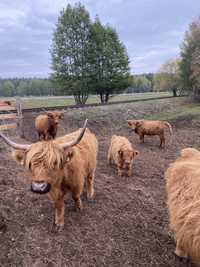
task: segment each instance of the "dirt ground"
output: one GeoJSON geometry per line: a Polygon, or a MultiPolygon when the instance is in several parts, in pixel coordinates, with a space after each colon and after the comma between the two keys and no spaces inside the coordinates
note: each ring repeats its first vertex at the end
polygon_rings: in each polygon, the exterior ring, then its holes
{"type": "MultiPolygon", "coordinates": [[[[0,266],[45,267],[63,266],[82,267],[126,267],[130,266],[139,267],[172,267],[193,266],[190,262],[177,258],[174,254],[175,244],[168,232],[168,217],[166,205],[166,199],[164,173],[170,163],[178,156],[180,149],[190,146],[200,148],[199,124],[183,121],[173,123],[174,133],[165,150],[158,149],[159,141],[156,137],[147,137],[144,144],[140,144],[138,136],[131,134],[125,124],[121,127],[120,123],[124,118],[123,108],[127,111],[127,106],[118,108],[113,113],[108,110],[101,110],[101,114],[111,114],[102,122],[95,118],[95,112],[88,114],[88,111],[71,111],[65,115],[65,119],[60,128],[59,135],[73,130],[82,124],[85,114],[89,117],[89,126],[97,135],[99,142],[98,164],[95,182],[96,195],[92,201],[87,201],[83,196],[83,211],[75,212],[73,202],[70,197],[66,200],[65,211],[65,227],[61,233],[55,233],[52,229],[54,214],[54,208],[46,195],[39,196],[30,192],[29,183],[23,168],[19,166],[11,159],[10,150],[0,140],[0,266]],[[136,149],[140,152],[139,156],[135,159],[132,178],[118,177],[115,168],[108,166],[106,158],[111,135],[115,133],[128,137],[136,149]],[[78,119],[77,112],[82,113],[78,119]]],[[[37,140],[33,125],[35,114],[27,114],[25,118],[25,139],[31,141],[37,140]]],[[[139,114],[155,112],[155,106],[146,103],[140,110],[139,114]]],[[[130,105],[126,115],[129,119],[136,107],[130,105]]],[[[160,109],[163,110],[163,103],[165,103],[165,109],[169,109],[173,103],[160,102],[160,109]]]]}

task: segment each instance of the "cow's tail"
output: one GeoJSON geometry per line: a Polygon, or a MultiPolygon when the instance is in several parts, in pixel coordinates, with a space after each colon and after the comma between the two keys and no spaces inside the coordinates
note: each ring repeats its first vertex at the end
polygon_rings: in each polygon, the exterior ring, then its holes
{"type": "Polygon", "coordinates": [[[164,125],[168,127],[168,128],[171,136],[173,134],[172,127],[170,123],[166,122],[164,122],[164,125]]]}

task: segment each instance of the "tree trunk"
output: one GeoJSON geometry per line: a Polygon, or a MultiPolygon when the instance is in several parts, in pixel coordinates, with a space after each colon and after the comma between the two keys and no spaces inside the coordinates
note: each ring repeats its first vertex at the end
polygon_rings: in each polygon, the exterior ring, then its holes
{"type": "Polygon", "coordinates": [[[173,96],[176,97],[177,97],[177,89],[175,88],[172,89],[173,93],[173,96]]]}
{"type": "Polygon", "coordinates": [[[199,102],[200,100],[200,89],[198,87],[194,86],[193,89],[193,96],[195,100],[199,102]]]}
{"type": "Polygon", "coordinates": [[[86,102],[88,98],[88,93],[86,92],[80,92],[75,94],[74,95],[75,103],[78,105],[84,105],[86,102]]]}
{"type": "Polygon", "coordinates": [[[109,99],[109,93],[106,93],[105,98],[105,103],[108,103],[109,99]]]}
{"type": "Polygon", "coordinates": [[[108,103],[109,97],[109,93],[103,94],[105,93],[100,93],[100,97],[101,103],[108,103]]]}

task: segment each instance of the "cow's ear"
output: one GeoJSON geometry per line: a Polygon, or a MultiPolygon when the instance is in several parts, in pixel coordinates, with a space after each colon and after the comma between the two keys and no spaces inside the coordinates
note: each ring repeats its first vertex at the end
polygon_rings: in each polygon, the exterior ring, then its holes
{"type": "Polygon", "coordinates": [[[137,128],[138,127],[142,125],[142,121],[137,121],[136,124],[137,128]]]}
{"type": "Polygon", "coordinates": [[[131,126],[132,125],[132,121],[131,120],[127,120],[128,125],[131,126]]]}
{"type": "Polygon", "coordinates": [[[119,150],[118,153],[120,157],[123,157],[123,151],[121,150],[119,150]]]}
{"type": "Polygon", "coordinates": [[[51,112],[48,112],[46,113],[49,118],[53,118],[54,116],[55,115],[51,112]]]}
{"type": "Polygon", "coordinates": [[[74,154],[74,152],[72,148],[69,148],[65,149],[65,162],[69,162],[72,158],[74,154]]]}
{"type": "Polygon", "coordinates": [[[12,156],[17,163],[21,165],[24,165],[26,153],[27,152],[19,150],[15,150],[12,152],[12,156]]]}

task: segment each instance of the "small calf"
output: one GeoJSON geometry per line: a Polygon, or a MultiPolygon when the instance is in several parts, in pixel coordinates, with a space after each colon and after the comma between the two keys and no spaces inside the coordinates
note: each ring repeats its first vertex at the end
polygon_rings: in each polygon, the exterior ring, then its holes
{"type": "Polygon", "coordinates": [[[127,138],[122,136],[113,135],[111,139],[111,142],[108,153],[108,163],[111,164],[115,164],[117,167],[118,171],[118,175],[121,176],[125,175],[129,177],[132,175],[132,171],[133,159],[139,152],[136,150],[134,150],[131,144],[127,138]]]}
{"type": "Polygon", "coordinates": [[[141,120],[127,120],[128,125],[131,129],[135,131],[135,133],[139,135],[141,141],[144,143],[144,136],[147,135],[153,136],[154,135],[158,135],[160,138],[160,147],[163,148],[165,147],[165,131],[163,131],[167,128],[169,129],[171,136],[172,134],[172,127],[168,122],[164,121],[159,121],[141,120]]]}
{"type": "Polygon", "coordinates": [[[64,115],[64,113],[63,112],[56,111],[52,112],[46,112],[46,114],[42,114],[35,118],[35,126],[37,133],[38,131],[39,140],[46,140],[53,139],[55,138],[57,133],[58,125],[61,119],[63,119],[64,115]]]}

